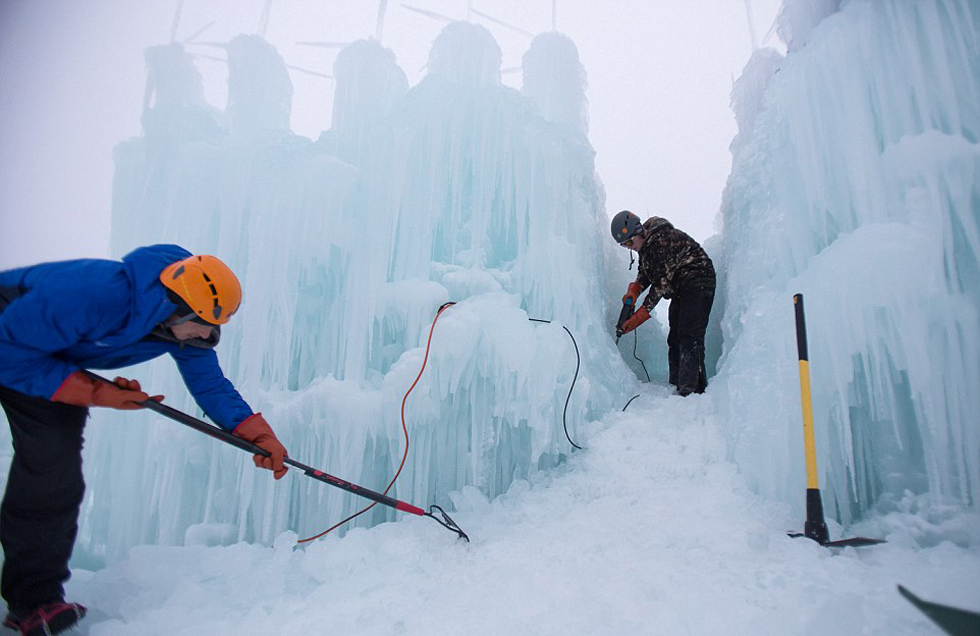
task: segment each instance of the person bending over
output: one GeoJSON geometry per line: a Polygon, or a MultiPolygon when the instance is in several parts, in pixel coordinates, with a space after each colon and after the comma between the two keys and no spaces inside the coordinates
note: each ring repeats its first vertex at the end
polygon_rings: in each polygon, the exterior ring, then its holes
{"type": "Polygon", "coordinates": [[[647,320],[661,298],[670,298],[668,344],[669,382],[680,396],[704,392],[707,384],[704,340],[715,291],[716,277],[713,263],[701,246],[687,234],[677,229],[666,219],[654,216],[642,223],[637,215],[625,210],[618,213],[611,222],[611,234],[618,244],[639,254],[639,265],[636,280],[630,284],[623,298],[624,304],[629,299],[634,307],[644,290],[649,290],[642,304],[621,327],[622,334],[633,331],[647,320]]]}
{"type": "Polygon", "coordinates": [[[137,410],[146,399],[162,400],[162,396],[147,396],[138,381],[117,377],[112,384],[90,378],[82,369],[117,369],[169,354],[174,360],[187,387],[203,411],[220,426],[270,452],[270,456],[255,455],[255,465],[271,470],[278,481],[285,473],[286,450],[262,415],[253,411],[222,372],[215,351],[221,328],[238,310],[242,295],[238,279],[224,263],[212,256],[193,255],[177,245],[155,245],[136,249],[119,261],[88,259],[46,263],[0,272],[0,400],[11,429],[14,452],[0,512],[0,539],[4,552],[0,589],[9,609],[3,625],[27,636],[58,634],[74,626],[87,610],[77,603],[65,603],[63,583],[71,576],[68,565],[77,533],[79,511],[84,491],[81,449],[89,406],[137,410]]]}

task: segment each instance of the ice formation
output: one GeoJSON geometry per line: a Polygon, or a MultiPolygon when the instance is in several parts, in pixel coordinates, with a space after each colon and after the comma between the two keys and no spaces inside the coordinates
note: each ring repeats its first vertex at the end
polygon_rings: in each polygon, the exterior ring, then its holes
{"type": "Polygon", "coordinates": [[[726,353],[713,393],[730,422],[730,453],[760,493],[803,507],[803,451],[791,295],[801,291],[806,297],[818,462],[827,512],[847,524],[878,505],[885,511],[919,496],[924,507],[950,505],[976,509],[980,492],[980,147],[980,12],[976,3],[951,0],[916,2],[857,0],[847,3],[784,2],[780,32],[789,39],[786,58],[772,51],[757,51],[732,92],[740,132],[732,145],[734,164],[722,208],[726,310],[723,323],[726,353]]]}
{"type": "MultiPolygon", "coordinates": [[[[582,444],[583,423],[626,401],[636,381],[612,342],[606,295],[625,287],[624,254],[609,251],[603,197],[586,134],[585,74],[571,40],[551,33],[534,40],[525,59],[525,84],[520,92],[500,84],[500,49],[486,28],[453,22],[432,43],[427,76],[411,90],[392,53],[374,41],[354,42],[337,55],[333,127],[314,142],[288,130],[291,88],[281,57],[258,36],[239,36],[226,47],[229,65],[229,106],[219,115],[190,91],[184,100],[157,99],[145,117],[164,123],[117,147],[112,249],[117,256],[142,243],[171,242],[225,259],[242,277],[246,298],[235,324],[224,330],[218,352],[223,368],[249,402],[272,422],[294,458],[380,492],[394,474],[404,449],[398,408],[420,368],[431,322],[442,303],[455,302],[436,325],[428,366],[405,408],[411,448],[392,495],[420,506],[435,503],[451,507],[450,494],[470,484],[492,498],[516,479],[557,463],[571,451],[563,423],[565,401],[576,367],[575,349],[562,326],[573,332],[582,356],[582,368],[567,413],[568,434],[582,444]],[[203,112],[215,126],[197,124],[203,112]]],[[[125,418],[100,416],[89,429],[90,478],[76,562],[93,564],[118,558],[137,543],[270,541],[284,530],[313,534],[365,505],[365,501],[294,475],[277,484],[253,468],[249,456],[150,415],[125,418]]],[[[175,407],[198,414],[168,359],[131,372],[175,407]]],[[[155,85],[196,86],[194,73],[175,48],[168,63],[152,66],[155,85]]],[[[370,525],[394,516],[380,506],[356,522],[370,525]]]]}

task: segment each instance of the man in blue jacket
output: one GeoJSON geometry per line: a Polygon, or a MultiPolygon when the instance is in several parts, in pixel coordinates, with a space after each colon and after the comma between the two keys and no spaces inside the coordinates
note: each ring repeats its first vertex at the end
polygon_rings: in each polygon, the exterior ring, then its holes
{"type": "Polygon", "coordinates": [[[81,458],[84,424],[91,406],[138,409],[139,403],[151,398],[136,381],[117,377],[112,384],[91,379],[81,369],[115,369],[169,354],[174,359],[186,385],[200,407],[218,425],[270,452],[270,457],[255,455],[255,465],[272,470],[276,480],[284,476],[286,451],[262,415],[253,412],[221,371],[214,348],[220,337],[220,326],[226,324],[241,304],[241,285],[227,266],[214,256],[195,256],[174,244],[138,248],[119,261],[89,259],[48,263],[0,272],[0,401],[11,426],[14,455],[0,512],[0,538],[5,556],[0,590],[9,607],[4,624],[26,636],[55,634],[67,630],[84,616],[85,607],[64,601],[63,583],[70,577],[68,565],[77,531],[77,519],[84,492],[81,458]]]}

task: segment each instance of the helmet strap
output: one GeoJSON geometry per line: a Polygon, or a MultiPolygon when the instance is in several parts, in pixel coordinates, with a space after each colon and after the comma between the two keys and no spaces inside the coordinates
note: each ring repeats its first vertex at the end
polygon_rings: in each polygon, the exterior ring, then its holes
{"type": "Polygon", "coordinates": [[[190,321],[194,321],[207,326],[215,326],[197,315],[187,302],[171,289],[166,288],[167,297],[172,304],[176,305],[175,314],[178,317],[169,319],[163,323],[165,327],[170,327],[190,321]]]}
{"type": "Polygon", "coordinates": [[[189,313],[184,315],[170,318],[162,324],[167,328],[179,325],[192,320],[196,317],[194,313],[189,313]]]}

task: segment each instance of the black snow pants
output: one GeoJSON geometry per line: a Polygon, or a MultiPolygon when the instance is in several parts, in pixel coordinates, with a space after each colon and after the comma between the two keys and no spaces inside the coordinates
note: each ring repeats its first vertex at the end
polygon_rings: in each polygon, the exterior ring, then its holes
{"type": "Polygon", "coordinates": [[[76,538],[79,512],[84,492],[81,451],[83,443],[83,430],[89,409],[27,395],[0,385],[0,401],[9,421],[14,451],[5,493],[0,509],[0,540],[5,554],[0,589],[11,612],[23,616],[41,604],[63,600],[63,584],[70,576],[68,565],[76,538]]]}
{"type": "Polygon", "coordinates": [[[705,362],[705,347],[704,340],[714,296],[714,285],[695,285],[675,293],[671,299],[668,313],[669,329],[667,340],[668,344],[669,382],[676,387],[679,394],[703,393],[707,385],[705,362]]]}

